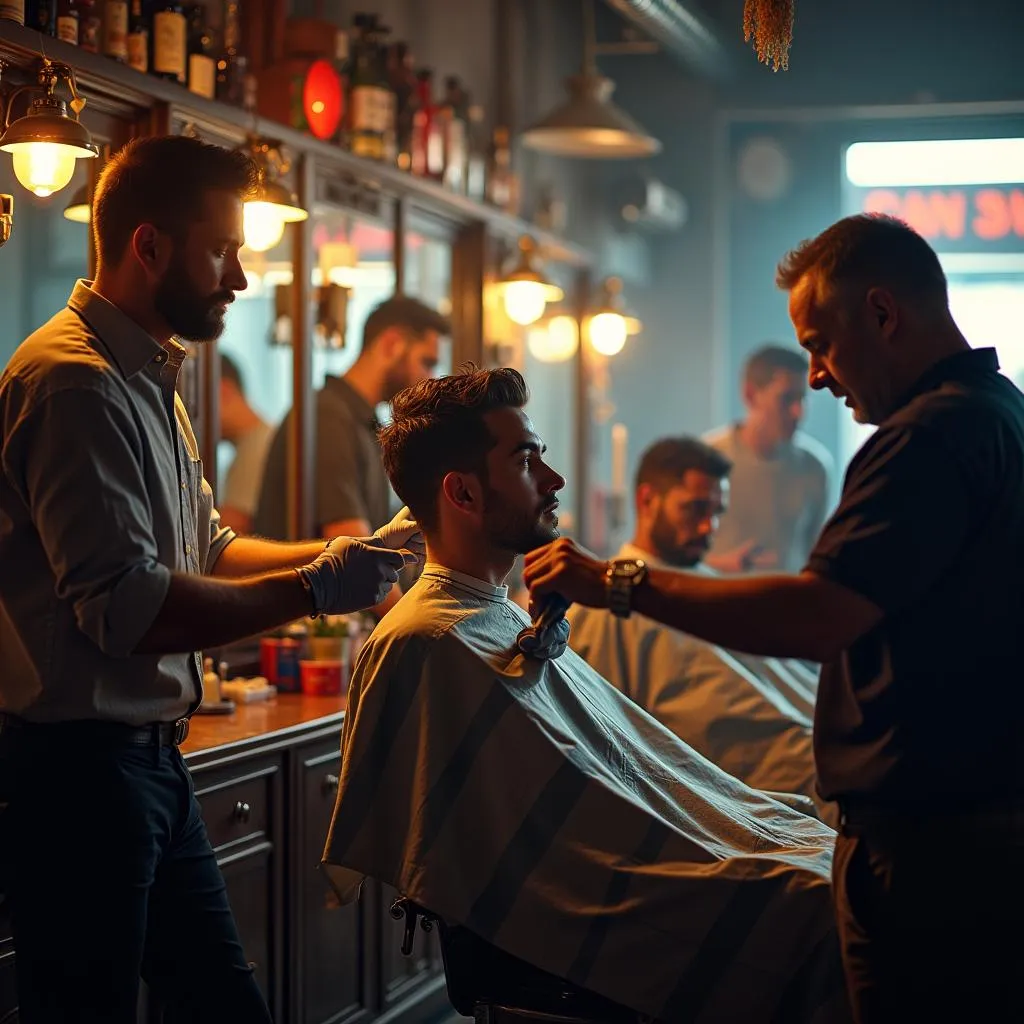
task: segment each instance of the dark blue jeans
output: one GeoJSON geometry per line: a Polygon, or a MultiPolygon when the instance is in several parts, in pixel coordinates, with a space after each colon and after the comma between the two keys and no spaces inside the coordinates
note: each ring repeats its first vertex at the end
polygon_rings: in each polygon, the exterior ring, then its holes
{"type": "Polygon", "coordinates": [[[77,1023],[135,1024],[141,977],[166,1011],[167,1021],[265,1023],[272,1019],[243,953],[221,875],[202,820],[190,775],[177,748],[100,743],[73,725],[6,732],[0,739],[0,793],[9,803],[1,817],[6,895],[11,903],[21,1024],[77,1023]]]}

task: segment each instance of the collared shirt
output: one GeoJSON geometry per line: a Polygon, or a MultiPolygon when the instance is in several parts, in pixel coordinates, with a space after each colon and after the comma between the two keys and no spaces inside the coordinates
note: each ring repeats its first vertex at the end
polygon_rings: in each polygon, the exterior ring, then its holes
{"type": "Polygon", "coordinates": [[[67,306],[17,348],[0,380],[0,693],[4,710],[37,722],[103,718],[133,724],[174,720],[196,706],[202,691],[198,653],[132,654],[157,616],[167,594],[172,572],[207,573],[235,534],[221,528],[185,409],[174,388],[186,350],[172,341],[164,347],[84,281],[78,281],[67,306]]]}
{"type": "Polygon", "coordinates": [[[847,471],[841,503],[823,532],[806,568],[869,599],[884,612],[882,621],[822,669],[815,720],[815,752],[823,794],[884,804],[951,810],[954,806],[1024,796],[1024,746],[1022,742],[1024,631],[1024,396],[999,370],[993,348],[958,353],[934,366],[856,454],[847,471]]]}
{"type": "MultiPolygon", "coordinates": [[[[316,395],[314,475],[314,507],[315,533],[322,535],[326,526],[339,520],[364,519],[373,531],[390,520],[391,490],[383,467],[377,433],[380,425],[373,408],[344,378],[328,376],[323,387],[316,395]]],[[[268,454],[254,526],[254,533],[276,539],[287,539],[287,441],[293,414],[291,410],[278,429],[268,454]]]]}

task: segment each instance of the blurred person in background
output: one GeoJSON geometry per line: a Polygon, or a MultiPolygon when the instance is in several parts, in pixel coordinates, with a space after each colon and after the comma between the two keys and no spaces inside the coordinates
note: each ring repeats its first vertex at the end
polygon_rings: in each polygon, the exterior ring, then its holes
{"type": "Polygon", "coordinates": [[[225,475],[223,491],[218,501],[222,525],[241,533],[251,533],[267,454],[274,435],[274,428],[260,417],[248,402],[241,373],[237,363],[225,354],[220,353],[219,417],[221,438],[231,444],[234,450],[232,461],[225,475]]]}
{"type": "Polygon", "coordinates": [[[797,350],[773,344],[761,347],[746,360],[743,377],[743,398],[746,409],[745,420],[706,434],[704,439],[732,462],[730,511],[721,524],[706,563],[721,572],[733,573],[772,568],[796,572],[803,566],[830,509],[833,460],[825,447],[799,429],[805,410],[808,358],[797,350]]]}

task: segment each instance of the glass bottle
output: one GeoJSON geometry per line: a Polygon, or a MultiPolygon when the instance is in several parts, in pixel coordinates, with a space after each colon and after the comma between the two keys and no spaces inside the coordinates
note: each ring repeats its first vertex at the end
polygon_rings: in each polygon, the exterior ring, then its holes
{"type": "Polygon", "coordinates": [[[238,0],[227,0],[224,13],[223,48],[217,62],[216,83],[216,99],[237,106],[242,106],[244,98],[244,84],[247,68],[247,59],[240,51],[239,6],[238,0]]]}
{"type": "Polygon", "coordinates": [[[79,10],[75,0],[58,0],[56,20],[56,32],[57,38],[72,45],[78,46],[79,36],[79,10]]]}
{"type": "Polygon", "coordinates": [[[208,99],[214,99],[216,90],[216,62],[212,54],[212,39],[206,23],[205,7],[196,4],[189,7],[187,16],[189,27],[187,44],[188,52],[187,83],[190,92],[208,99]]]}
{"type": "Polygon", "coordinates": [[[126,44],[128,65],[137,71],[144,73],[148,72],[149,62],[149,43],[150,33],[143,6],[143,0],[131,0],[126,44]]]}
{"type": "Polygon", "coordinates": [[[105,55],[122,63],[126,63],[128,58],[127,45],[127,40],[129,16],[129,7],[128,0],[105,0],[102,33],[102,50],[105,55]]]}
{"type": "Polygon", "coordinates": [[[153,14],[152,25],[153,43],[151,73],[158,77],[182,84],[186,84],[187,66],[187,21],[181,6],[176,0],[157,0],[158,5],[153,14]]]}

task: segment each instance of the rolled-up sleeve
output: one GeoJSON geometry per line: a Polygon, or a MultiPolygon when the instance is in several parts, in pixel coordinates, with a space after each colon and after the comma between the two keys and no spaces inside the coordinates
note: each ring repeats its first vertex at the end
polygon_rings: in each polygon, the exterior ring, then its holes
{"type": "Polygon", "coordinates": [[[205,562],[204,573],[211,574],[217,561],[225,549],[238,535],[231,528],[222,526],[220,514],[216,507],[212,505],[213,497],[212,489],[204,477],[202,484],[204,494],[211,503],[209,547],[205,562]]]}
{"type": "Polygon", "coordinates": [[[12,395],[5,412],[4,472],[27,506],[54,575],[57,596],[73,605],[78,626],[103,652],[113,656],[129,656],[151,626],[166,598],[172,572],[159,561],[148,495],[142,468],[143,439],[124,399],[98,382],[63,389],[38,397],[12,395]],[[88,431],[89,445],[81,444],[80,432],[88,431]]]}

